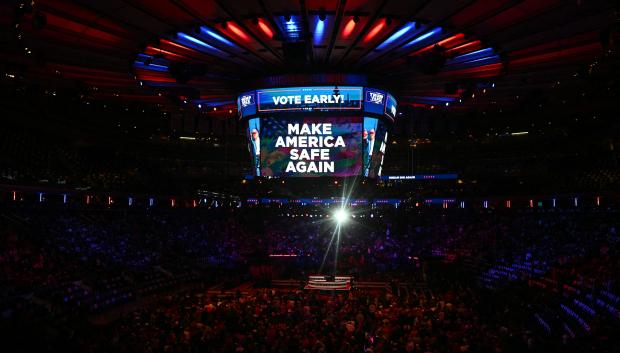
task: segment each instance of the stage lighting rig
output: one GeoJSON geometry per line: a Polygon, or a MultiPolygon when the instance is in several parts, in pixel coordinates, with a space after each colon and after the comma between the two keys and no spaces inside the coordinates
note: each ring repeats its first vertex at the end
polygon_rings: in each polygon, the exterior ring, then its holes
{"type": "Polygon", "coordinates": [[[319,20],[321,21],[325,21],[326,19],[326,13],[325,8],[321,7],[323,8],[320,8],[319,15],[319,20]]]}

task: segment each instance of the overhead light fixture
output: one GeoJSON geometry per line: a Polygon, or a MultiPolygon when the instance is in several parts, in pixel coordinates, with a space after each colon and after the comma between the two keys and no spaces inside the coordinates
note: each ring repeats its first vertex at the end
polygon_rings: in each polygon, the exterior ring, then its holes
{"type": "Polygon", "coordinates": [[[177,35],[179,39],[181,39],[185,40],[195,45],[197,45],[204,48],[212,50],[217,50],[216,48],[194,37],[193,37],[181,32],[177,33],[177,35]]]}
{"type": "Polygon", "coordinates": [[[499,55],[494,55],[494,50],[491,48],[485,48],[457,56],[449,60],[446,64],[448,65],[452,65],[465,62],[472,62],[472,61],[495,56],[499,59],[499,55]]]}
{"type": "Polygon", "coordinates": [[[339,225],[346,223],[349,217],[349,212],[344,208],[339,208],[333,215],[334,219],[337,223],[339,225]]]}
{"type": "Polygon", "coordinates": [[[320,19],[320,14],[316,24],[313,37],[313,39],[315,44],[319,44],[322,40],[324,34],[325,28],[325,21],[320,19]]]}
{"type": "Polygon", "coordinates": [[[301,35],[301,31],[302,31],[299,18],[297,16],[293,16],[291,14],[281,17],[284,21],[283,26],[285,38],[289,41],[296,41],[300,39],[301,35]]]}
{"type": "Polygon", "coordinates": [[[442,32],[442,28],[438,27],[436,27],[430,31],[414,39],[405,45],[404,47],[408,47],[419,43],[431,37],[439,34],[442,32]]]}
{"type": "Polygon", "coordinates": [[[415,27],[415,22],[410,22],[404,26],[396,32],[393,34],[380,45],[376,48],[379,49],[383,49],[394,42],[400,38],[415,27]]]}
{"type": "Polygon", "coordinates": [[[204,26],[201,26],[199,30],[200,33],[205,34],[221,42],[230,46],[234,45],[231,41],[227,39],[223,36],[212,30],[204,26]]]}
{"type": "Polygon", "coordinates": [[[250,38],[248,36],[244,31],[233,22],[229,22],[228,27],[232,33],[239,37],[245,41],[249,41],[250,38]]]}
{"type": "Polygon", "coordinates": [[[386,25],[386,20],[382,19],[372,28],[364,38],[364,42],[368,42],[372,40],[386,25]]]}
{"type": "Polygon", "coordinates": [[[349,37],[353,31],[355,27],[356,23],[353,18],[348,21],[343,30],[342,33],[343,38],[345,38],[345,39],[349,37]]]}
{"type": "Polygon", "coordinates": [[[321,21],[325,21],[326,19],[326,15],[325,8],[322,7],[319,12],[319,20],[321,21]]]}
{"type": "Polygon", "coordinates": [[[258,26],[267,37],[271,39],[272,38],[273,38],[274,33],[267,23],[261,18],[259,19],[258,20],[258,26]]]}

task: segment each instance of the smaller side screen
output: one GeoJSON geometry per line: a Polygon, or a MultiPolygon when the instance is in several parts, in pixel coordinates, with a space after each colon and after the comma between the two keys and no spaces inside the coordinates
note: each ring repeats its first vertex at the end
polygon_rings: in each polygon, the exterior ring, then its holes
{"type": "Polygon", "coordinates": [[[243,94],[239,95],[237,105],[238,103],[238,110],[240,117],[254,115],[257,113],[255,91],[250,91],[252,92],[247,92],[243,94]]]}
{"type": "Polygon", "coordinates": [[[380,115],[384,114],[384,110],[386,99],[386,94],[384,91],[368,88],[366,88],[365,91],[364,106],[364,110],[369,113],[372,113],[380,115]]]}
{"type": "Polygon", "coordinates": [[[367,177],[373,178],[380,177],[382,170],[382,166],[387,145],[388,132],[386,124],[382,121],[376,118],[364,117],[362,134],[363,148],[362,154],[363,164],[363,175],[367,177]]]}
{"type": "Polygon", "coordinates": [[[256,175],[260,175],[260,155],[261,151],[260,132],[260,118],[255,118],[248,121],[247,135],[248,141],[248,148],[250,153],[253,170],[252,174],[256,175]]]}

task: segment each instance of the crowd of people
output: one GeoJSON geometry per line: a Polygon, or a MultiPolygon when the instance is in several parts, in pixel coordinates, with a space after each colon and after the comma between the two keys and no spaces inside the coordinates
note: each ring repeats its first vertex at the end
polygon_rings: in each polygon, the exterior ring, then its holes
{"type": "Polygon", "coordinates": [[[212,297],[198,293],[164,296],[152,306],[139,310],[119,321],[115,333],[127,351],[150,352],[161,350],[168,352],[210,351],[215,352],[423,352],[434,351],[457,352],[476,351],[484,346],[491,351],[498,342],[479,326],[479,319],[473,309],[475,297],[465,289],[456,286],[439,294],[426,290],[413,290],[406,296],[358,291],[335,295],[324,295],[313,292],[294,291],[258,290],[250,294],[212,297]]]}
{"type": "Polygon", "coordinates": [[[578,346],[583,350],[616,347],[613,338],[601,341],[618,324],[620,301],[616,275],[620,269],[618,211],[612,208],[529,209],[523,210],[439,210],[402,207],[398,209],[359,209],[339,231],[328,211],[301,207],[243,207],[165,210],[56,208],[39,205],[35,207],[3,207],[0,251],[1,289],[3,325],[16,327],[37,317],[44,327],[63,319],[61,335],[86,329],[74,324],[128,305],[137,305],[153,297],[158,299],[98,331],[101,337],[89,331],[80,343],[86,347],[100,339],[114,340],[116,351],[197,351],[206,346],[216,352],[243,351],[371,352],[544,351],[578,346]],[[236,295],[210,295],[205,287],[225,282],[225,289],[253,282],[267,288],[273,278],[305,279],[309,274],[335,272],[366,281],[393,281],[401,286],[372,292],[361,290],[338,296],[321,295],[295,290],[252,289],[236,295]],[[174,292],[200,283],[199,289],[174,292]],[[495,303],[492,311],[480,302],[495,303]]]}

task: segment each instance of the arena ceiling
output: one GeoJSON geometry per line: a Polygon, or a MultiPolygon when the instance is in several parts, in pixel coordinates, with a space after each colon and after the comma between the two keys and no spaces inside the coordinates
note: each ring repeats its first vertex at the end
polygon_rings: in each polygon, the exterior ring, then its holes
{"type": "Polygon", "coordinates": [[[256,88],[258,77],[295,73],[325,73],[338,79],[342,73],[365,73],[370,83],[389,89],[399,97],[399,104],[429,108],[455,109],[490,103],[476,93],[493,90],[493,104],[511,104],[521,92],[549,88],[591,66],[611,52],[619,11],[614,1],[506,0],[375,0],[212,0],[101,0],[37,0],[30,2],[13,2],[0,5],[4,49],[0,54],[4,74],[3,81],[16,81],[58,89],[66,87],[78,88],[91,98],[176,106],[185,102],[234,110],[235,94],[246,88],[256,88]]]}

